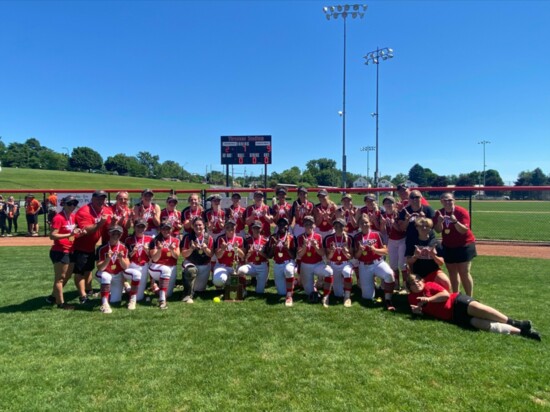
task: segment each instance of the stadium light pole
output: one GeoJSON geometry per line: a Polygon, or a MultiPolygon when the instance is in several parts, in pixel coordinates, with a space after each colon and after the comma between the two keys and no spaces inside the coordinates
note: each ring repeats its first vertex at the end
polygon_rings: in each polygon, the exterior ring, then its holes
{"type": "Polygon", "coordinates": [[[342,17],[344,24],[344,34],[343,39],[344,43],[343,52],[343,104],[341,113],[342,119],[342,146],[343,150],[342,159],[342,185],[345,190],[346,186],[346,176],[347,172],[346,159],[346,49],[347,21],[347,17],[350,16],[354,19],[357,18],[362,19],[367,9],[367,5],[361,4],[345,5],[328,6],[323,8],[323,11],[327,20],[336,19],[342,17]]]}
{"type": "Polygon", "coordinates": [[[490,141],[484,140],[477,143],[483,145],[483,185],[485,188],[486,184],[486,145],[491,143],[490,141]]]}
{"type": "Polygon", "coordinates": [[[366,151],[367,153],[367,180],[369,179],[370,171],[370,152],[375,150],[377,149],[373,146],[365,146],[360,149],[362,151],[366,151]]]}
{"type": "Polygon", "coordinates": [[[365,57],[365,65],[374,64],[376,65],[376,108],[374,113],[370,115],[376,118],[376,140],[375,145],[376,149],[375,174],[374,179],[375,187],[378,187],[379,171],[379,110],[378,106],[379,100],[379,65],[380,59],[385,60],[390,59],[394,57],[393,53],[393,49],[386,47],[382,49],[378,48],[374,51],[369,52],[365,57]]]}

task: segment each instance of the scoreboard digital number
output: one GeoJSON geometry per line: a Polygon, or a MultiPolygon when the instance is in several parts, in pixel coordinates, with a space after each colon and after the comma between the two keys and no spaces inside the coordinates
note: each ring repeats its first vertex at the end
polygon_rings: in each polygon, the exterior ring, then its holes
{"type": "Polygon", "coordinates": [[[260,136],[221,136],[221,165],[233,165],[240,164],[245,165],[256,164],[263,165],[271,164],[272,154],[271,135],[262,135],[260,136]]]}

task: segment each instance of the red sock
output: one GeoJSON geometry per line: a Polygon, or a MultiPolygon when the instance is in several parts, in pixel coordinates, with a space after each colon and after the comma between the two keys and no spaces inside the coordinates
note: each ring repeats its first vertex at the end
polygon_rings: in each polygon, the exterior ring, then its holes
{"type": "Polygon", "coordinates": [[[165,292],[167,291],[170,279],[169,278],[165,279],[166,278],[160,278],[159,285],[160,283],[160,289],[165,292]]]}
{"type": "Polygon", "coordinates": [[[100,290],[100,294],[102,298],[107,298],[107,302],[109,300],[110,292],[110,284],[101,284],[100,290]]]}
{"type": "Polygon", "coordinates": [[[333,282],[333,278],[331,275],[330,277],[326,276],[324,279],[323,296],[327,296],[330,294],[333,282]]]}
{"type": "Polygon", "coordinates": [[[287,278],[286,279],[286,288],[287,294],[290,293],[292,294],[293,293],[294,283],[294,277],[289,277],[287,278]]]}
{"type": "Polygon", "coordinates": [[[351,292],[353,281],[352,277],[348,277],[350,278],[344,278],[344,291],[347,292],[351,292]]]}
{"type": "Polygon", "coordinates": [[[130,296],[136,295],[137,293],[140,282],[141,281],[135,281],[133,280],[132,279],[131,284],[130,296]]]}

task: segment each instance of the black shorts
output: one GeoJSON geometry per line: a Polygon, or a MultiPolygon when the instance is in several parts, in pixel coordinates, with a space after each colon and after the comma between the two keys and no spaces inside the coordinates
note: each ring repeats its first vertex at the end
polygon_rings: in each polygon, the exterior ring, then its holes
{"type": "Polygon", "coordinates": [[[95,265],[95,252],[88,253],[80,251],[74,251],[74,260],[75,264],[74,269],[74,273],[82,275],[86,272],[90,272],[94,269],[95,265]]]}
{"type": "Polygon", "coordinates": [[[38,224],[38,215],[36,214],[26,214],[26,218],[27,224],[38,224]]]}
{"type": "Polygon", "coordinates": [[[459,293],[455,300],[453,307],[453,323],[454,323],[462,327],[468,328],[472,328],[470,321],[473,317],[468,314],[468,307],[471,302],[476,301],[472,297],[459,293]]]}
{"type": "Polygon", "coordinates": [[[57,251],[50,250],[50,254],[49,255],[51,260],[53,264],[59,263],[68,264],[70,263],[74,263],[74,255],[65,252],[57,251]]]}
{"type": "Polygon", "coordinates": [[[477,255],[476,247],[475,242],[469,244],[465,246],[455,248],[443,247],[443,254],[445,263],[460,263],[469,262],[473,260],[477,255]]]}

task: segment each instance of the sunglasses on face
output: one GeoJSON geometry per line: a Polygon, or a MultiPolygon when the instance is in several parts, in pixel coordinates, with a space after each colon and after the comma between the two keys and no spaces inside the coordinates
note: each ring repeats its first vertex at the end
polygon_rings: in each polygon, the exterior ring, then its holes
{"type": "Polygon", "coordinates": [[[73,201],[71,202],[67,202],[66,204],[67,206],[76,207],[78,204],[78,202],[73,201]]]}
{"type": "Polygon", "coordinates": [[[416,199],[420,199],[420,196],[409,196],[409,198],[413,200],[416,199]]]}

